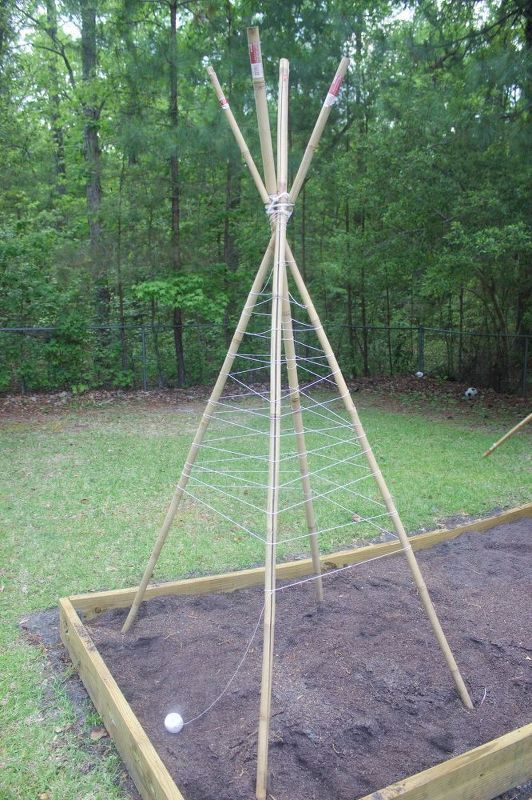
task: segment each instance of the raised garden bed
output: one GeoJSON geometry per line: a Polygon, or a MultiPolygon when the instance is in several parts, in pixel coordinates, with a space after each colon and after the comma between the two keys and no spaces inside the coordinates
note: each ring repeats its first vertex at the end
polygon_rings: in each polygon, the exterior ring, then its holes
{"type": "MultiPolygon", "coordinates": [[[[399,549],[395,541],[324,556],[325,568],[360,565],[325,579],[326,600],[319,613],[315,613],[311,583],[292,588],[279,594],[271,752],[271,795],[277,800],[322,798],[435,800],[446,798],[486,800],[532,777],[532,731],[526,693],[531,644],[526,642],[525,578],[530,574],[530,523],[532,505],[453,529],[411,537],[414,550],[438,547],[420,555],[421,566],[476,707],[472,713],[463,709],[423,614],[401,554],[365,564],[358,563],[399,549]]],[[[263,569],[254,569],[218,576],[172,582],[150,588],[142,614],[132,632],[122,637],[120,626],[135,589],[76,596],[60,600],[62,638],[90,694],[144,798],[202,800],[252,798],[260,667],[260,634],[230,690],[210,712],[175,737],[164,732],[162,721],[167,710],[179,709],[187,720],[206,707],[224,686],[239,661],[261,612],[263,569]]],[[[308,560],[279,565],[278,580],[291,582],[311,572],[308,560]]]]}

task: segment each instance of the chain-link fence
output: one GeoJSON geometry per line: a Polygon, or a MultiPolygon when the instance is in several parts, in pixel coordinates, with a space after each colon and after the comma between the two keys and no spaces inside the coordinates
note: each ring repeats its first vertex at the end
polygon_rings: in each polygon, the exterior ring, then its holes
{"type": "MultiPolygon", "coordinates": [[[[177,386],[178,378],[174,331],[171,327],[145,326],[100,326],[74,331],[57,327],[0,328],[0,391],[12,393],[64,390],[82,392],[90,388],[101,387],[151,389],[177,386]]],[[[529,337],[522,335],[515,336],[424,327],[349,326],[323,323],[341,367],[347,377],[409,374],[418,371],[446,379],[465,382],[472,386],[528,396],[529,370],[529,337]]],[[[211,384],[216,377],[226,352],[232,331],[221,325],[190,325],[183,326],[183,350],[187,385],[211,384]]]]}

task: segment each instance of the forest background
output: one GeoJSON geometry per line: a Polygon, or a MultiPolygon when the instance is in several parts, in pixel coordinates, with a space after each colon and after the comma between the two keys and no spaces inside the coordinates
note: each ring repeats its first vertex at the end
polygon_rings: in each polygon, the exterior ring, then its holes
{"type": "Polygon", "coordinates": [[[259,153],[246,41],[246,26],[259,23],[273,120],[278,57],[291,59],[290,170],[294,174],[341,54],[352,57],[351,69],[289,226],[296,257],[348,376],[412,371],[421,365],[426,332],[433,330],[431,369],[441,376],[506,390],[524,389],[532,315],[530,162],[532,87],[532,1],[421,0],[417,2],[274,0],[201,2],[170,0],[0,0],[0,391],[83,390],[93,387],[178,386],[209,381],[216,374],[270,232],[263,211],[205,74],[207,60],[214,65],[257,162],[259,153]]]}

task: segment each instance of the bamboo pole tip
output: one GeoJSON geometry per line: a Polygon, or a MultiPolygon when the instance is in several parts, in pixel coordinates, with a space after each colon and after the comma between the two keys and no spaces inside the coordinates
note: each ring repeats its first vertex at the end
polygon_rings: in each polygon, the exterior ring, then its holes
{"type": "Polygon", "coordinates": [[[288,59],[284,58],[281,58],[279,64],[279,71],[281,76],[287,76],[289,72],[289,63],[288,59]]]}
{"type": "Polygon", "coordinates": [[[259,30],[258,26],[251,26],[247,28],[247,35],[248,41],[249,43],[258,41],[259,39],[259,30]]]}

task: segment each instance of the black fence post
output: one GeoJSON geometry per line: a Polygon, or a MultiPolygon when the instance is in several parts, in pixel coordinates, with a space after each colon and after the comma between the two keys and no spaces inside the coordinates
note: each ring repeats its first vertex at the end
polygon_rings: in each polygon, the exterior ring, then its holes
{"type": "Polygon", "coordinates": [[[146,345],[146,340],[145,329],[142,325],[141,332],[141,349],[142,371],[142,382],[144,391],[146,391],[148,387],[147,382],[147,368],[146,345]]]}
{"type": "Polygon", "coordinates": [[[522,393],[525,400],[528,396],[528,365],[529,343],[529,338],[530,337],[526,336],[524,346],[523,370],[522,379],[522,393]]]}
{"type": "Polygon", "coordinates": [[[418,341],[417,364],[417,368],[419,372],[425,372],[424,357],[425,330],[423,325],[418,325],[418,341]]]}

